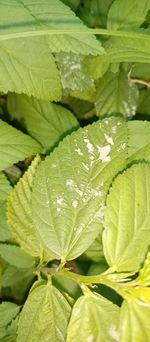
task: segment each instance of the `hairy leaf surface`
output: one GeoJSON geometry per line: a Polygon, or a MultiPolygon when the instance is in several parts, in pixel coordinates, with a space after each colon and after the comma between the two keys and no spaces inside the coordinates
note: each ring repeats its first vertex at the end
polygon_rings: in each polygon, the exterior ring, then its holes
{"type": "Polygon", "coordinates": [[[75,258],[84,252],[96,237],[102,230],[102,223],[105,206],[104,203],[107,192],[112,179],[118,171],[124,167],[126,154],[125,148],[126,144],[126,136],[127,132],[124,120],[116,118],[111,118],[106,120],[97,122],[75,132],[70,136],[66,137],[63,141],[46,160],[42,162],[37,171],[33,188],[33,194],[32,198],[34,223],[44,247],[57,259],[70,260],[75,258]]]}
{"type": "Polygon", "coordinates": [[[25,159],[25,158],[37,153],[41,151],[42,149],[41,145],[33,139],[32,138],[13,127],[6,123],[0,119],[0,170],[2,170],[10,166],[15,163],[25,159]]]}
{"type": "Polygon", "coordinates": [[[74,306],[68,328],[67,341],[68,342],[76,341],[77,336],[79,341],[83,342],[88,341],[88,342],[97,341],[109,342],[119,341],[118,327],[117,327],[119,319],[119,307],[109,301],[103,297],[96,293],[91,293],[91,295],[83,296],[79,298],[74,306]]]}
{"type": "Polygon", "coordinates": [[[66,341],[66,337],[67,327],[71,312],[71,308],[69,304],[63,295],[55,287],[49,284],[36,287],[29,295],[21,313],[19,322],[18,335],[17,342],[26,342],[31,341],[38,342],[40,341],[45,342],[49,342],[51,341],[56,342],[61,342],[66,341]]]}
{"type": "Polygon", "coordinates": [[[149,164],[143,163],[134,165],[122,174],[117,177],[113,184],[107,199],[107,207],[105,217],[105,228],[103,236],[104,252],[108,264],[116,267],[117,271],[135,271],[139,270],[140,266],[143,261],[149,245],[150,243],[150,168],[149,164]]]}
{"type": "Polygon", "coordinates": [[[37,140],[43,147],[45,149],[49,149],[54,147],[62,138],[73,130],[78,129],[79,125],[77,120],[70,111],[59,105],[44,101],[36,99],[32,97],[28,97],[24,95],[10,94],[8,98],[8,104],[12,115],[15,110],[24,116],[25,124],[27,129],[31,136],[37,140]]]}

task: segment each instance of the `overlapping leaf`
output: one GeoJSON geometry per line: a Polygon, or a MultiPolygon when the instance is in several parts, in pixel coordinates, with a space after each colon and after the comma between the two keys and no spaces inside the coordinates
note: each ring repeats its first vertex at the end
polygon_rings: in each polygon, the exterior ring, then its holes
{"type": "Polygon", "coordinates": [[[16,340],[16,336],[17,324],[16,318],[20,310],[20,306],[16,305],[15,303],[7,302],[2,302],[0,305],[0,340],[6,342],[4,341],[9,342],[7,341],[13,342],[16,340]]]}
{"type": "Polygon", "coordinates": [[[37,171],[33,188],[33,195],[32,199],[34,224],[37,230],[44,247],[48,250],[51,255],[58,259],[66,260],[70,260],[75,258],[84,252],[100,232],[102,228],[101,224],[105,207],[104,203],[107,191],[112,180],[116,173],[124,167],[125,163],[126,151],[125,151],[127,135],[126,125],[123,120],[116,118],[111,118],[104,121],[100,121],[82,129],[65,138],[64,140],[54,152],[41,163],[37,171]]]}
{"type": "Polygon", "coordinates": [[[140,266],[144,259],[150,242],[150,164],[142,163],[134,165],[122,174],[117,177],[113,184],[107,199],[107,207],[105,217],[105,228],[103,236],[104,252],[108,265],[115,266],[118,271],[135,271],[139,270],[140,266]]]}
{"type": "Polygon", "coordinates": [[[147,121],[129,121],[128,124],[129,133],[128,148],[128,158],[129,162],[135,160],[145,160],[150,161],[150,123],[147,121]]]}
{"type": "Polygon", "coordinates": [[[96,293],[92,293],[90,294],[79,298],[74,306],[68,328],[67,342],[71,342],[77,339],[82,342],[89,341],[89,342],[96,341],[102,341],[106,342],[111,341],[109,342],[119,341],[119,335],[117,326],[119,321],[119,307],[109,301],[103,297],[96,293]]]}
{"type": "Polygon", "coordinates": [[[5,241],[11,239],[11,233],[8,227],[6,220],[6,203],[7,197],[10,191],[11,191],[11,187],[8,180],[7,179],[5,175],[1,172],[0,173],[0,241],[5,241]]]}
{"type": "Polygon", "coordinates": [[[112,4],[108,13],[107,24],[108,29],[116,30],[125,28],[129,29],[129,28],[133,30],[141,26],[141,25],[144,21],[148,11],[149,11],[150,7],[150,2],[149,0],[145,0],[141,1],[135,0],[129,1],[131,0],[115,0],[112,4]]]}
{"type": "Polygon", "coordinates": [[[67,326],[70,318],[71,311],[71,307],[63,295],[54,287],[50,284],[39,286],[32,290],[25,304],[20,316],[17,342],[26,342],[31,341],[38,342],[41,340],[44,342],[50,341],[57,342],[61,342],[66,341],[67,326]]]}
{"type": "Polygon", "coordinates": [[[6,244],[2,243],[4,244],[0,244],[0,254],[2,258],[10,264],[16,267],[21,268],[32,268],[35,264],[35,259],[33,258],[22,250],[17,246],[6,244]]]}
{"type": "Polygon", "coordinates": [[[0,119],[0,170],[3,170],[8,167],[15,163],[25,159],[25,158],[35,154],[41,151],[42,149],[41,145],[33,139],[15,128],[6,123],[0,119]]]}
{"type": "Polygon", "coordinates": [[[116,113],[120,113],[127,117],[131,117],[135,114],[137,105],[138,97],[138,90],[136,85],[129,81],[125,73],[121,72],[115,74],[111,72],[107,73],[98,81],[97,86],[96,102],[95,104],[98,117],[103,116],[107,114],[116,113]]]}
{"type": "Polygon", "coordinates": [[[143,341],[148,342],[150,341],[150,324],[149,320],[150,310],[150,305],[138,300],[132,300],[130,301],[124,302],[121,308],[120,323],[120,334],[121,342],[135,342],[135,341],[139,342],[143,341]]]}
{"type": "Polygon", "coordinates": [[[33,161],[31,165],[28,170],[20,180],[10,194],[8,199],[7,212],[8,223],[11,230],[16,239],[24,250],[31,255],[35,256],[39,256],[42,254],[42,250],[40,246],[40,242],[37,237],[32,221],[31,206],[31,193],[32,185],[34,177],[37,167],[41,160],[38,155],[33,161]]]}
{"type": "Polygon", "coordinates": [[[16,110],[23,115],[25,122],[26,127],[28,131],[31,135],[34,138],[42,145],[44,149],[49,149],[54,147],[62,138],[73,130],[77,129],[79,125],[77,120],[70,111],[66,109],[59,105],[44,101],[41,101],[34,98],[23,95],[11,94],[8,98],[8,105],[12,115],[16,110]]]}

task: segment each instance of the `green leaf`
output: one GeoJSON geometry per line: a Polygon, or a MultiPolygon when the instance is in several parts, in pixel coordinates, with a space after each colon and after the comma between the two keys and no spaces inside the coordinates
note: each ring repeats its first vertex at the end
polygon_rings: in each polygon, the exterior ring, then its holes
{"type": "Polygon", "coordinates": [[[88,248],[83,255],[85,257],[89,259],[90,259],[95,262],[99,262],[103,256],[103,252],[102,237],[100,233],[93,242],[88,248]]]}
{"type": "Polygon", "coordinates": [[[8,97],[8,104],[11,111],[16,110],[21,113],[24,117],[26,127],[31,136],[37,140],[43,147],[45,149],[49,149],[54,147],[62,138],[73,130],[78,129],[79,125],[77,120],[70,111],[66,109],[59,105],[44,101],[36,99],[32,97],[28,97],[24,95],[10,94],[8,97]],[[10,102],[12,107],[10,107],[9,102],[10,102]]]}
{"type": "MultiPolygon", "coordinates": [[[[48,45],[45,37],[29,37],[22,39],[15,39],[5,40],[0,42],[0,72],[1,76],[0,85],[0,92],[7,93],[9,91],[19,93],[24,93],[28,95],[28,96],[32,95],[40,99],[55,101],[59,101],[61,98],[61,85],[58,71],[55,62],[55,60],[48,45]]],[[[8,18],[8,12],[10,15],[12,20],[13,14],[13,9],[9,13],[8,9],[8,4],[2,5],[0,0],[0,18],[1,26],[3,20],[1,16],[3,15],[2,7],[5,7],[6,15],[7,20],[8,18]]],[[[12,3],[17,4],[17,1],[11,0],[9,3],[12,9],[14,7],[14,16],[17,24],[17,8],[12,3]]],[[[12,30],[12,22],[8,20],[8,26],[11,26],[12,30]]],[[[21,22],[21,15],[20,20],[21,22]]]]}
{"type": "Polygon", "coordinates": [[[27,254],[17,246],[5,244],[0,244],[0,254],[2,258],[10,264],[16,267],[21,268],[32,268],[35,264],[35,259],[29,255],[27,254]]]}
{"type": "Polygon", "coordinates": [[[137,0],[115,0],[112,4],[108,13],[107,25],[108,29],[113,30],[122,29],[124,28],[129,29],[129,28],[133,30],[136,28],[140,27],[143,22],[144,22],[146,15],[150,8],[150,1],[148,0],[139,1],[137,0]]]}
{"type": "Polygon", "coordinates": [[[150,323],[149,319],[150,311],[150,304],[146,304],[141,301],[137,300],[132,300],[128,301],[124,301],[122,307],[121,306],[120,325],[120,338],[121,342],[143,342],[141,341],[149,342],[150,340],[150,323]]]}
{"type": "Polygon", "coordinates": [[[42,342],[52,341],[55,342],[59,342],[66,341],[66,333],[67,327],[71,312],[71,308],[64,296],[54,287],[49,283],[46,285],[42,285],[34,289],[29,295],[21,313],[19,321],[18,334],[17,342],[26,342],[30,341],[39,342],[42,338],[42,342]]]}
{"type": "Polygon", "coordinates": [[[85,91],[90,90],[91,92],[95,91],[95,88],[94,81],[90,75],[89,76],[88,71],[87,69],[85,64],[84,66],[84,58],[83,56],[71,53],[66,53],[62,52],[58,54],[57,55],[57,64],[58,64],[61,76],[61,81],[64,89],[68,89],[74,91],[80,90],[81,91],[85,91]]]}
{"type": "Polygon", "coordinates": [[[15,342],[16,334],[16,329],[17,327],[16,322],[17,324],[16,318],[20,310],[20,306],[10,302],[2,302],[0,305],[0,341],[3,342],[15,342]]]}
{"type": "Polygon", "coordinates": [[[14,319],[16,317],[20,310],[20,306],[17,305],[17,304],[9,302],[2,302],[0,305],[0,329],[5,328],[3,327],[7,327],[7,325],[9,325],[13,318],[14,319]]]}
{"type": "Polygon", "coordinates": [[[9,226],[13,234],[18,242],[24,250],[28,253],[33,256],[41,256],[43,253],[41,248],[39,239],[37,237],[34,226],[33,226],[31,210],[31,197],[32,185],[35,173],[39,164],[41,160],[39,156],[37,156],[32,163],[24,175],[19,181],[10,194],[8,198],[7,209],[7,217],[9,226]]]}
{"type": "Polygon", "coordinates": [[[138,282],[138,286],[140,283],[140,285],[145,286],[149,286],[150,284],[150,253],[148,253],[145,260],[143,267],[141,268],[138,276],[135,281],[138,282]]]}
{"type": "Polygon", "coordinates": [[[146,121],[130,121],[132,122],[128,122],[129,135],[128,144],[128,161],[130,162],[136,160],[141,160],[146,159],[144,160],[150,161],[150,122],[146,121]]]}
{"type": "Polygon", "coordinates": [[[0,174],[0,241],[4,241],[3,242],[8,240],[12,238],[11,233],[8,227],[6,220],[6,203],[7,197],[10,191],[11,191],[11,187],[9,182],[6,177],[1,171],[0,174]]]}
{"type": "Polygon", "coordinates": [[[107,261],[110,266],[114,266],[118,272],[132,271],[136,272],[139,268],[144,259],[148,247],[150,243],[150,164],[142,163],[140,164],[136,164],[117,177],[113,184],[107,199],[106,205],[107,205],[105,217],[104,231],[103,235],[104,253],[107,261]]]}
{"type": "MultiPolygon", "coordinates": [[[[122,30],[122,37],[113,37],[108,40],[105,45],[106,56],[101,56],[102,61],[108,61],[109,63],[132,62],[146,63],[150,63],[150,43],[149,45],[146,39],[131,38],[125,37],[122,30]]],[[[142,29],[141,32],[143,32],[142,29]]]]}
{"type": "Polygon", "coordinates": [[[25,158],[37,153],[41,151],[42,149],[40,144],[35,141],[35,140],[13,127],[8,124],[0,119],[0,170],[2,170],[10,166],[15,163],[25,159],[25,158]]]}
{"type": "Polygon", "coordinates": [[[68,342],[76,341],[77,339],[81,342],[89,341],[87,342],[98,341],[109,342],[119,341],[118,327],[117,327],[119,319],[119,307],[109,301],[103,297],[96,293],[92,293],[88,295],[79,298],[74,306],[68,328],[67,341],[68,342]]]}
{"type": "Polygon", "coordinates": [[[106,72],[108,70],[109,64],[106,57],[106,61],[101,58],[101,56],[89,56],[85,58],[84,62],[87,68],[89,73],[95,80],[99,78],[103,77],[103,76],[106,72]]]}
{"type": "Polygon", "coordinates": [[[96,103],[95,102],[97,116],[103,116],[107,114],[116,113],[120,113],[129,118],[136,114],[136,110],[138,98],[138,90],[137,86],[127,79],[126,73],[122,72],[116,73],[116,74],[109,72],[100,79],[97,84],[97,88],[96,103]]]}
{"type": "MultiPolygon", "coordinates": [[[[93,34],[87,34],[87,29],[79,18],[71,11],[69,7],[65,5],[59,0],[46,0],[42,3],[38,3],[38,7],[36,1],[28,0],[18,1],[20,0],[8,0],[4,2],[0,0],[0,21],[1,23],[0,40],[5,41],[9,39],[13,45],[14,43],[14,39],[18,37],[22,38],[26,36],[26,39],[22,39],[22,44],[26,44],[30,36],[35,36],[46,35],[47,37],[43,39],[43,45],[46,38],[46,44],[43,50],[39,47],[43,52],[49,46],[51,51],[56,52],[62,51],[78,53],[87,55],[88,54],[94,54],[103,53],[104,50],[93,34]],[[77,33],[73,33],[76,29],[77,33]],[[63,29],[65,33],[63,35],[63,29]],[[83,34],[80,34],[82,30],[83,34]]],[[[31,48],[31,41],[30,46],[31,48]]],[[[43,65],[44,67],[44,60],[43,65]]]]}
{"type": "Polygon", "coordinates": [[[71,136],[67,136],[55,151],[41,163],[37,171],[32,194],[33,216],[34,224],[38,232],[42,244],[55,259],[72,260],[83,253],[95,239],[102,229],[102,223],[105,207],[104,203],[108,189],[112,180],[116,173],[124,167],[125,163],[126,153],[125,149],[127,132],[124,120],[116,118],[110,118],[103,121],[99,121],[75,132],[71,136]]]}
{"type": "MultiPolygon", "coordinates": [[[[147,116],[149,116],[150,114],[150,90],[148,90],[142,89],[140,92],[138,107],[137,109],[137,113],[143,114],[147,116]]],[[[149,117],[148,118],[149,120],[149,117]]]]}

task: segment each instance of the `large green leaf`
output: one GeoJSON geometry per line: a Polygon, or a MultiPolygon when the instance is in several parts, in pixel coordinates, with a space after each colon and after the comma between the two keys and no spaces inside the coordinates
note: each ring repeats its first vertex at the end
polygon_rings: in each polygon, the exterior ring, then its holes
{"type": "Polygon", "coordinates": [[[144,160],[150,161],[150,122],[146,121],[129,121],[128,124],[129,133],[128,146],[128,161],[130,162],[134,160],[141,160],[146,159],[144,160]]]}
{"type": "MultiPolygon", "coordinates": [[[[54,58],[48,45],[45,37],[30,37],[22,39],[5,40],[0,42],[0,91],[6,93],[9,91],[19,93],[24,93],[28,95],[32,95],[40,99],[55,101],[59,101],[61,98],[61,85],[58,71],[55,62],[54,58]]],[[[0,1],[0,18],[2,14],[1,8],[2,6],[0,1]]],[[[5,6],[9,14],[8,7],[5,3],[4,8],[5,6]]],[[[14,15],[10,11],[11,19],[14,15]]],[[[16,18],[16,12],[13,17],[15,18],[16,18]]],[[[17,2],[12,0],[9,2],[17,2]]],[[[0,19],[1,23],[2,23],[2,19],[0,19]]],[[[9,25],[12,27],[10,22],[9,25]]],[[[11,4],[11,8],[13,7],[11,4]]]]}
{"type": "Polygon", "coordinates": [[[38,155],[33,161],[27,171],[22,178],[21,178],[8,197],[7,212],[8,223],[11,230],[16,239],[23,249],[28,253],[33,256],[42,256],[43,253],[40,245],[40,241],[38,240],[32,220],[31,207],[31,197],[32,185],[34,177],[37,167],[41,160],[38,155]]]}
{"type": "Polygon", "coordinates": [[[12,115],[14,111],[21,113],[24,117],[26,128],[33,138],[40,142],[44,149],[49,149],[55,146],[62,138],[73,130],[78,129],[79,125],[77,120],[70,111],[59,105],[44,101],[36,99],[32,97],[28,97],[24,95],[10,94],[8,97],[8,105],[12,115]]]}
{"type": "Polygon", "coordinates": [[[93,34],[87,33],[87,29],[78,17],[66,6],[59,0],[46,0],[40,3],[30,0],[25,0],[21,1],[17,0],[0,0],[0,20],[1,24],[0,31],[0,72],[1,76],[0,85],[0,91],[6,93],[9,91],[19,93],[24,93],[30,96],[31,95],[40,99],[55,101],[61,100],[61,85],[59,75],[52,52],[66,51],[68,52],[72,51],[76,53],[87,54],[94,54],[103,53],[104,50],[93,34]],[[83,35],[78,33],[83,30],[83,35]],[[77,33],[73,33],[76,29],[77,33]]]}
{"type": "Polygon", "coordinates": [[[25,158],[37,153],[41,151],[42,149],[41,145],[38,143],[33,139],[32,138],[13,127],[6,123],[0,119],[0,170],[2,170],[10,166],[15,163],[25,159],[25,158]]]}
{"type": "Polygon", "coordinates": [[[97,86],[96,102],[95,104],[98,117],[103,116],[107,114],[116,113],[120,113],[127,117],[132,117],[136,112],[137,103],[138,99],[138,89],[136,85],[129,81],[125,73],[124,72],[114,73],[108,72],[98,81],[97,86]]]}
{"type": "Polygon", "coordinates": [[[117,177],[113,184],[107,199],[107,207],[105,217],[105,227],[103,236],[104,252],[108,264],[115,267],[117,271],[135,271],[139,270],[140,266],[144,259],[148,247],[150,243],[150,168],[149,164],[143,163],[134,165],[122,174],[117,177]]]}
{"type": "Polygon", "coordinates": [[[103,297],[96,293],[92,293],[85,296],[79,298],[74,306],[72,313],[71,319],[68,327],[67,342],[70,342],[78,340],[81,342],[89,341],[87,342],[97,341],[110,342],[119,341],[118,327],[119,317],[119,307],[109,301],[103,297]]]}
{"type": "Polygon", "coordinates": [[[116,30],[118,29],[129,28],[133,30],[133,29],[137,28],[144,22],[146,15],[150,8],[150,0],[145,0],[141,1],[137,0],[115,0],[112,4],[108,13],[107,24],[108,29],[116,30]]]}
{"type": "Polygon", "coordinates": [[[120,334],[121,342],[150,342],[150,323],[149,319],[150,313],[150,304],[142,302],[143,301],[137,300],[131,300],[129,301],[125,301],[122,306],[121,308],[120,323],[120,334]]]}
{"type": "Polygon", "coordinates": [[[27,254],[17,246],[6,244],[2,243],[4,244],[0,244],[0,254],[2,258],[10,264],[16,267],[21,268],[30,268],[34,267],[35,263],[35,259],[31,257],[31,256],[27,254]]]}
{"type": "Polygon", "coordinates": [[[33,214],[34,224],[38,232],[42,244],[49,252],[54,257],[63,261],[70,260],[75,258],[84,252],[102,230],[102,225],[103,215],[105,207],[104,203],[109,186],[113,178],[125,165],[126,151],[126,143],[127,135],[126,124],[123,119],[112,118],[103,121],[99,121],[75,132],[71,136],[67,136],[55,151],[41,163],[37,171],[32,194],[33,214]]]}
{"type": "Polygon", "coordinates": [[[69,321],[71,312],[71,308],[65,297],[61,294],[57,288],[56,288],[49,283],[46,285],[42,285],[35,288],[29,295],[21,313],[19,322],[17,342],[26,342],[30,341],[39,342],[39,341],[46,342],[61,342],[66,341],[67,326],[69,321]]]}
{"type": "Polygon", "coordinates": [[[0,40],[11,40],[17,37],[27,37],[27,39],[22,39],[22,43],[25,44],[29,36],[33,36],[46,35],[47,43],[53,52],[66,51],[70,51],[83,54],[94,54],[103,53],[103,49],[92,33],[87,34],[87,29],[79,18],[71,11],[69,7],[65,5],[59,0],[46,0],[43,2],[37,4],[37,1],[27,0],[20,1],[18,0],[5,0],[7,1],[0,0],[0,21],[1,23],[0,40]],[[65,34],[63,34],[63,30],[65,30],[65,34]],[[76,29],[77,33],[73,33],[76,29]],[[80,34],[81,30],[83,34],[80,34]]]}
{"type": "Polygon", "coordinates": [[[10,191],[11,191],[11,187],[9,182],[5,175],[1,172],[0,173],[0,241],[6,241],[12,238],[11,233],[8,227],[6,220],[6,203],[7,197],[10,191]]]}

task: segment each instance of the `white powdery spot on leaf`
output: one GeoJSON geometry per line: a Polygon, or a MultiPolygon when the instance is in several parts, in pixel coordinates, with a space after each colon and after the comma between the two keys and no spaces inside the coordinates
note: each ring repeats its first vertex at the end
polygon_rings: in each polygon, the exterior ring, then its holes
{"type": "Polygon", "coordinates": [[[111,161],[111,156],[110,158],[109,154],[111,150],[111,146],[109,145],[107,145],[103,147],[99,147],[98,145],[99,159],[100,160],[102,161],[102,163],[111,161]]]}
{"type": "Polygon", "coordinates": [[[83,194],[83,193],[78,187],[75,183],[73,179],[67,179],[66,182],[67,187],[71,188],[70,189],[70,190],[74,191],[80,195],[81,197],[83,194]]]}
{"type": "Polygon", "coordinates": [[[104,134],[106,140],[110,145],[114,145],[114,143],[112,137],[110,137],[106,134],[104,134]]]}
{"type": "Polygon", "coordinates": [[[76,307],[78,308],[74,308],[73,313],[74,316],[77,317],[80,315],[80,308],[76,307]]]}
{"type": "Polygon", "coordinates": [[[111,129],[112,133],[114,133],[115,134],[117,130],[117,126],[113,126],[111,129]]]}
{"type": "Polygon", "coordinates": [[[113,324],[113,326],[112,324],[108,332],[111,337],[116,341],[118,342],[119,340],[119,333],[118,333],[116,325],[113,324]]]}
{"type": "Polygon", "coordinates": [[[78,204],[78,201],[77,200],[73,200],[72,202],[72,206],[73,208],[77,208],[78,204]]]}
{"type": "Polygon", "coordinates": [[[70,179],[68,179],[67,178],[66,183],[67,186],[72,188],[72,186],[73,188],[75,184],[74,180],[70,179]]]}
{"type": "Polygon", "coordinates": [[[86,143],[86,146],[89,152],[89,153],[93,153],[94,151],[94,146],[90,141],[88,138],[84,138],[84,142],[86,143]]]}
{"type": "Polygon", "coordinates": [[[78,155],[83,156],[83,153],[80,148],[76,148],[75,151],[75,153],[76,151],[78,155]]]}

